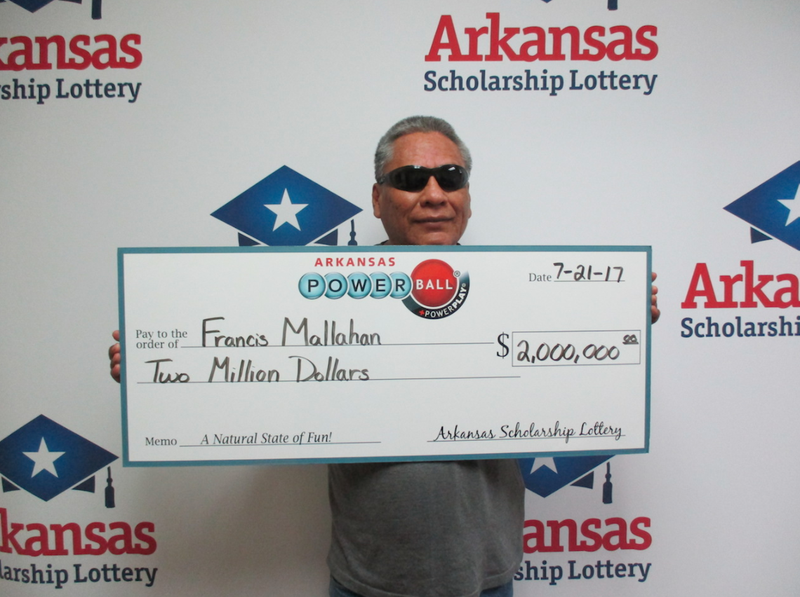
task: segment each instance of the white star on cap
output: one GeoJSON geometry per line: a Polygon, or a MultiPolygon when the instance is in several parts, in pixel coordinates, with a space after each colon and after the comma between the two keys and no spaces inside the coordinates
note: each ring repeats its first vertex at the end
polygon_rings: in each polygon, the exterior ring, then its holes
{"type": "Polygon", "coordinates": [[[308,205],[306,204],[293,204],[290,199],[287,188],[285,190],[280,204],[266,204],[263,206],[276,214],[276,218],[273,230],[274,231],[286,222],[299,230],[301,229],[298,222],[296,215],[308,205]]]}
{"type": "Polygon", "coordinates": [[[556,473],[558,472],[553,457],[536,457],[530,472],[531,475],[537,470],[544,467],[548,468],[556,473]]]}
{"type": "Polygon", "coordinates": [[[800,202],[797,198],[800,191],[800,185],[798,185],[798,189],[795,194],[795,197],[790,199],[781,199],[777,201],[782,204],[789,209],[789,214],[785,225],[787,226],[795,220],[800,218],[800,202]]]}
{"type": "Polygon", "coordinates": [[[66,452],[50,452],[43,437],[42,438],[38,452],[23,452],[23,454],[35,462],[31,477],[35,477],[41,471],[45,470],[56,477],[58,477],[54,464],[54,461],[61,457],[66,452]]]}

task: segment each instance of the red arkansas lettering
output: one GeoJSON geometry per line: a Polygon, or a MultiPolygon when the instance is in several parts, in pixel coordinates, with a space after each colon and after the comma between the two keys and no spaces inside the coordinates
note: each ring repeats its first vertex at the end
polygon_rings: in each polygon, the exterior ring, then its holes
{"type": "Polygon", "coordinates": [[[442,53],[447,53],[447,61],[521,61],[530,62],[538,60],[580,60],[597,61],[607,57],[612,61],[631,60],[652,61],[658,54],[658,45],[654,39],[657,35],[657,27],[653,25],[644,25],[635,30],[625,25],[618,25],[607,28],[598,25],[590,26],[583,30],[575,26],[543,28],[537,25],[501,27],[501,13],[491,12],[485,14],[489,26],[463,28],[463,35],[466,39],[467,53],[451,15],[441,15],[428,52],[425,56],[426,62],[438,62],[442,60],[442,53]],[[484,54],[480,47],[482,41],[484,54]]]}
{"type": "Polygon", "coordinates": [[[107,524],[100,522],[90,522],[83,529],[79,523],[53,524],[47,525],[35,522],[26,524],[10,521],[6,508],[0,508],[0,553],[15,554],[29,556],[103,555],[109,553],[116,555],[129,554],[150,555],[156,551],[155,526],[152,522],[140,522],[133,529],[129,523],[120,521],[107,524]]]}
{"type": "Polygon", "coordinates": [[[636,517],[629,523],[623,518],[613,517],[607,519],[591,518],[584,520],[580,525],[573,519],[542,521],[533,519],[524,521],[523,548],[525,553],[542,553],[567,551],[572,552],[594,552],[602,548],[608,551],[625,550],[646,550],[652,545],[652,536],[646,529],[650,527],[651,522],[649,517],[636,517]],[[563,540],[566,535],[566,546],[563,540]]]}
{"type": "Polygon", "coordinates": [[[800,286],[797,275],[790,273],[774,274],[756,274],[754,262],[749,259],[739,262],[744,271],[733,275],[718,275],[719,283],[716,287],[706,263],[697,263],[694,270],[685,298],[681,305],[682,309],[696,309],[699,301],[704,308],[755,308],[759,306],[770,308],[779,308],[800,307],[800,286]],[[776,288],[774,282],[783,284],[776,288]]]}
{"type": "Polygon", "coordinates": [[[62,35],[39,36],[32,39],[26,36],[0,37],[0,71],[49,70],[54,69],[54,61],[56,70],[82,70],[92,66],[97,69],[119,68],[130,69],[136,68],[142,63],[141,38],[140,34],[126,34],[118,41],[114,35],[103,34],[92,37],[80,33],[67,41],[62,35]]]}

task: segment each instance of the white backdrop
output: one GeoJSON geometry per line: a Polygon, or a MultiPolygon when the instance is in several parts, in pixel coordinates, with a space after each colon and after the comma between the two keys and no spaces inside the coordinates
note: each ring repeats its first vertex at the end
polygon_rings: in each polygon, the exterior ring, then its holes
{"type": "MultiPolygon", "coordinates": [[[[117,324],[116,247],[237,245],[237,231],[209,214],[285,164],[364,210],[354,218],[359,245],[382,241],[381,224],[370,215],[372,153],[379,137],[394,121],[414,113],[434,114],[449,119],[473,151],[473,216],[465,244],[651,244],[664,315],[653,329],[651,453],[612,458],[613,504],[602,503],[605,464],[595,470],[593,488],[565,486],[546,498],[527,492],[528,519],[544,522],[647,518],[648,548],[570,551],[564,534],[564,551],[525,553],[530,566],[561,566],[564,579],[517,581],[517,595],[796,595],[800,586],[796,561],[800,523],[795,506],[800,480],[793,454],[798,439],[797,337],[681,337],[681,321],[796,320],[799,308],[682,308],[697,263],[706,263],[721,295],[721,276],[744,274],[740,261],[753,261],[756,275],[800,274],[797,249],[779,240],[751,244],[748,224],[723,208],[800,159],[800,6],[793,0],[703,3],[686,0],[623,0],[611,11],[603,0],[393,1],[195,2],[103,1],[101,19],[92,20],[90,3],[54,1],[31,13],[32,2],[0,2],[0,248],[0,401],[0,438],[7,438],[41,414],[116,455],[121,455],[119,388],[107,375],[105,353],[117,324]],[[465,53],[468,42],[464,29],[490,26],[486,13],[499,13],[500,28],[655,26],[658,55],[652,60],[613,60],[487,61],[425,61],[442,15],[451,15],[465,53]],[[52,47],[49,68],[35,68],[37,43],[19,38],[113,35],[116,40],[138,34],[141,64],[135,68],[59,68],[52,47]],[[562,91],[426,91],[425,73],[489,76],[540,75],[544,69],[568,79],[562,91]],[[568,90],[570,72],[657,75],[651,94],[636,90],[568,90]],[[647,577],[596,578],[606,562],[650,564],[647,577]],[[140,84],[137,97],[87,98],[109,83],[140,84]],[[49,99],[22,99],[20,85],[50,85],[49,99]],[[595,569],[594,578],[568,578],[570,562],[595,569]],[[59,78],[64,90],[78,83],[83,97],[56,98],[59,78]]],[[[16,492],[0,445],[1,495],[0,594],[51,595],[56,569],[69,575],[59,595],[325,595],[328,522],[325,467],[122,468],[119,459],[111,464],[117,507],[104,508],[105,469],[98,471],[96,492],[65,491],[46,502],[25,489],[16,492]],[[94,521],[107,530],[152,523],[153,553],[74,554],[35,555],[55,546],[55,531],[38,527],[74,523],[85,529],[94,521]],[[153,584],[123,578],[123,568],[156,570],[153,584]]],[[[340,226],[338,244],[347,244],[350,222],[340,226]]]]}

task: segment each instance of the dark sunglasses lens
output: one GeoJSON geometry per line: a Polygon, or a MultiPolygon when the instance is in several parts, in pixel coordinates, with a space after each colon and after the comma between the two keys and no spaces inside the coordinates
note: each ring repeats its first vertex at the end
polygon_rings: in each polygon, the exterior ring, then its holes
{"type": "Polygon", "coordinates": [[[386,181],[390,186],[406,192],[419,192],[427,186],[430,177],[434,176],[439,186],[446,192],[451,192],[462,188],[466,185],[468,177],[466,170],[458,165],[446,165],[434,169],[412,166],[401,167],[387,174],[386,181]]]}
{"type": "Polygon", "coordinates": [[[466,172],[463,168],[454,165],[444,166],[433,171],[438,184],[444,191],[451,192],[463,188],[466,184],[466,172]]]}
{"type": "Polygon", "coordinates": [[[419,192],[426,186],[431,174],[431,170],[420,168],[416,168],[412,167],[404,167],[394,171],[389,176],[389,181],[391,185],[400,190],[408,192],[419,192]]]}

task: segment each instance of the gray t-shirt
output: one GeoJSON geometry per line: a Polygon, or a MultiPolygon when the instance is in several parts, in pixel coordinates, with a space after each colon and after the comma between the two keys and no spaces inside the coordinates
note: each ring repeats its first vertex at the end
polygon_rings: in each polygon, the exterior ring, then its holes
{"type": "Polygon", "coordinates": [[[524,487],[517,462],[513,460],[481,460],[408,463],[333,464],[329,466],[329,486],[332,515],[332,540],[328,563],[333,577],[349,589],[367,597],[477,597],[481,591],[510,582],[522,559],[522,531],[524,519],[524,487]]]}

